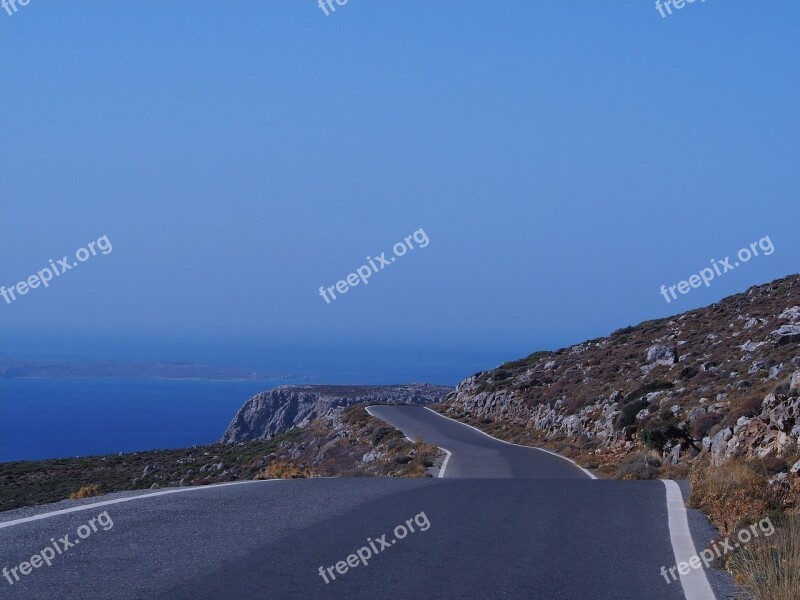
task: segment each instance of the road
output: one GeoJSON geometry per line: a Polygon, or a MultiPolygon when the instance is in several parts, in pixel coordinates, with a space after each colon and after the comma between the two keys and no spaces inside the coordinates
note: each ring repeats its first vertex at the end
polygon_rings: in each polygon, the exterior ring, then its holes
{"type": "Polygon", "coordinates": [[[0,514],[0,567],[16,568],[21,581],[0,579],[0,598],[205,599],[235,598],[372,600],[396,597],[427,600],[466,599],[704,600],[713,596],[685,595],[681,582],[666,583],[659,569],[676,564],[674,510],[668,503],[663,481],[596,481],[570,462],[540,451],[505,444],[445,418],[399,407],[396,411],[374,406],[371,411],[407,432],[443,442],[452,453],[443,478],[414,479],[352,478],[264,481],[111,496],[0,514]],[[26,576],[17,565],[64,538],[72,545],[26,576]],[[96,532],[87,526],[102,513],[109,515],[94,521],[96,532]]]}
{"type": "Polygon", "coordinates": [[[444,477],[493,478],[582,479],[595,477],[567,459],[538,449],[506,443],[468,426],[445,417],[423,406],[374,406],[367,409],[370,414],[387,422],[413,440],[419,437],[448,451],[451,455],[447,460],[444,477]]]}

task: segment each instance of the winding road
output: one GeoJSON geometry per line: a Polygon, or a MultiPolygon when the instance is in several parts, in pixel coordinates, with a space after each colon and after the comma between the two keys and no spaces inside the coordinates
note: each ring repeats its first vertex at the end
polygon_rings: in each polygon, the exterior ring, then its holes
{"type": "Polygon", "coordinates": [[[666,582],[661,571],[696,552],[677,485],[667,481],[599,481],[570,461],[544,451],[508,444],[419,406],[375,406],[369,412],[414,438],[420,437],[449,451],[441,477],[422,479],[353,478],[259,481],[115,495],[0,513],[0,598],[139,599],[316,599],[377,600],[383,598],[446,600],[540,599],[545,600],[711,600],[715,598],[702,569],[679,581],[666,582]],[[49,565],[19,567],[48,548],[49,565]]]}

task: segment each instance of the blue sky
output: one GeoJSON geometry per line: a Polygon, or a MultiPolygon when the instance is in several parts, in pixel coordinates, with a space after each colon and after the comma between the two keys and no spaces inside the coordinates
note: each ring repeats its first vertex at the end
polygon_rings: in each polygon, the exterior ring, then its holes
{"type": "Polygon", "coordinates": [[[663,20],[650,2],[351,0],[327,18],[313,0],[213,2],[32,1],[11,17],[0,11],[0,284],[10,286],[105,234],[114,251],[91,259],[52,283],[0,308],[0,326],[8,339],[48,340],[80,335],[364,343],[426,343],[513,348],[513,354],[582,341],[643,320],[681,312],[797,271],[800,107],[800,4],[793,0],[764,3],[727,0],[697,2],[663,20]],[[768,234],[776,249],[668,305],[658,291],[662,284],[671,285],[768,234]],[[318,296],[319,285],[329,286],[421,227],[431,241],[329,305],[318,296]]]}

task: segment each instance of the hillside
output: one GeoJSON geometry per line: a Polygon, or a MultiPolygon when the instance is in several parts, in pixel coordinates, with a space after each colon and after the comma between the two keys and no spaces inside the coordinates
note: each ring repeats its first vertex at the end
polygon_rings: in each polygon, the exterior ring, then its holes
{"type": "Polygon", "coordinates": [[[711,306],[617,330],[609,336],[551,352],[539,352],[465,379],[439,408],[444,414],[469,422],[497,436],[517,443],[550,446],[592,467],[604,466],[609,475],[632,453],[655,448],[664,464],[684,464],[702,452],[711,456],[715,465],[739,456],[779,459],[775,474],[800,471],[797,446],[800,427],[800,276],[793,275],[727,298],[711,306]]]}

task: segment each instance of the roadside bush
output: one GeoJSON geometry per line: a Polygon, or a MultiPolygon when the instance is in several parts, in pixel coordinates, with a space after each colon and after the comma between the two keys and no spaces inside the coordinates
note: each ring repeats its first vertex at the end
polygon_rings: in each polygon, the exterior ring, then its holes
{"type": "Polygon", "coordinates": [[[741,522],[753,522],[762,518],[778,508],[778,501],[770,491],[766,471],[763,466],[738,458],[720,466],[713,466],[708,455],[696,460],[692,467],[690,478],[692,486],[692,491],[688,505],[704,511],[724,535],[728,535],[738,528],[741,522]]]}
{"type": "Polygon", "coordinates": [[[729,565],[737,583],[756,600],[797,600],[800,589],[800,515],[795,514],[790,516],[775,532],[772,536],[760,538],[740,549],[732,558],[729,565]]]}
{"type": "Polygon", "coordinates": [[[276,479],[288,479],[312,477],[316,475],[310,468],[297,466],[293,463],[289,463],[281,461],[274,461],[265,468],[257,473],[253,478],[257,480],[276,479]]]}
{"type": "Polygon", "coordinates": [[[634,453],[627,456],[623,460],[618,466],[614,479],[633,480],[648,480],[657,478],[661,461],[657,458],[646,454],[634,453]]]}
{"type": "Polygon", "coordinates": [[[88,486],[83,486],[77,491],[71,494],[70,494],[69,498],[73,500],[82,499],[102,495],[102,491],[99,484],[93,484],[88,486]]]}

